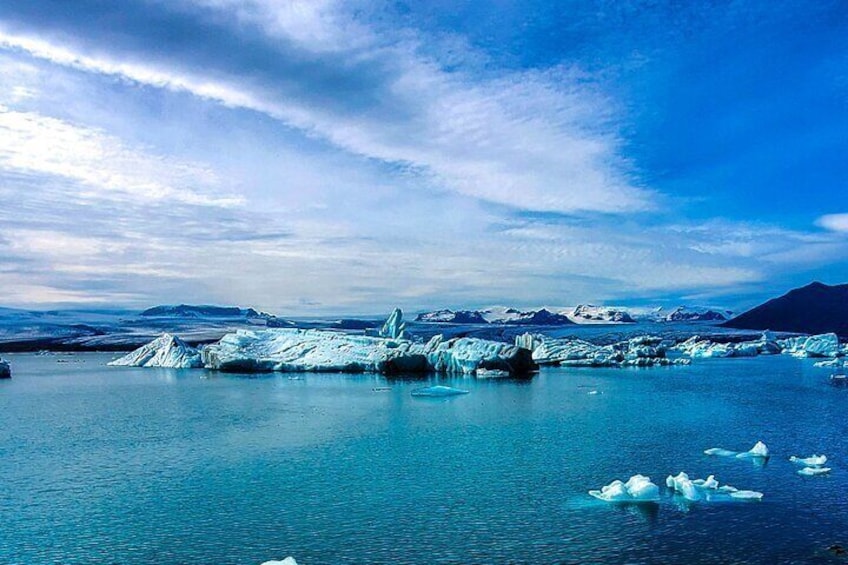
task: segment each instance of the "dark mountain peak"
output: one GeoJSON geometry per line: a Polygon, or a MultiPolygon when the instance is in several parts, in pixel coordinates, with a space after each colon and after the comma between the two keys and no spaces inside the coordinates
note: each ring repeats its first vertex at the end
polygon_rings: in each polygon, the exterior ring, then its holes
{"type": "Polygon", "coordinates": [[[848,284],[827,285],[817,281],[802,287],[794,289],[779,297],[770,300],[726,322],[723,326],[743,329],[770,330],[806,333],[821,333],[834,332],[843,336],[848,336],[848,284]]]}

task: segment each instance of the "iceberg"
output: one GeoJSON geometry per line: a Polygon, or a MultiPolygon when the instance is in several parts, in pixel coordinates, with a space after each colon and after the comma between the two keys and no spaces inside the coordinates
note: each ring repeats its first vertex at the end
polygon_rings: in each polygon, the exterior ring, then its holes
{"type": "Polygon", "coordinates": [[[261,565],[297,565],[297,563],[293,557],[287,557],[282,560],[271,560],[263,562],[261,565]]]}
{"type": "Polygon", "coordinates": [[[634,475],[625,483],[619,480],[616,480],[598,490],[590,490],[589,494],[597,499],[610,502],[648,503],[659,501],[659,488],[656,484],[652,483],[649,477],[638,475],[634,475]]]}
{"type": "Polygon", "coordinates": [[[784,353],[800,358],[811,357],[823,357],[830,358],[837,357],[843,354],[837,335],[834,333],[827,333],[818,335],[795,337],[778,341],[784,353]]]}
{"type": "Polygon", "coordinates": [[[746,500],[761,499],[764,494],[754,491],[740,490],[728,485],[720,486],[714,475],[710,475],[705,479],[690,480],[689,476],[684,472],[680,472],[677,476],[669,476],[666,480],[667,487],[687,500],[693,502],[702,500],[711,501],[719,501],[731,499],[746,500]]]}
{"type": "Polygon", "coordinates": [[[710,448],[704,451],[704,454],[714,456],[743,458],[758,459],[767,459],[770,455],[767,447],[763,442],[759,441],[748,451],[744,452],[738,452],[720,448],[710,448]]]}
{"type": "Polygon", "coordinates": [[[388,374],[407,372],[427,372],[473,374],[479,369],[507,371],[511,374],[525,374],[535,369],[530,351],[510,344],[473,338],[455,338],[447,340],[438,334],[425,344],[408,340],[348,334],[322,330],[280,329],[241,330],[225,335],[219,342],[204,347],[201,353],[206,368],[232,372],[362,372],[388,374]]]}
{"type": "Polygon", "coordinates": [[[809,467],[820,467],[824,465],[827,461],[827,456],[823,455],[815,455],[804,458],[793,456],[789,458],[790,461],[797,464],[809,467]]]}
{"type": "Polygon", "coordinates": [[[394,339],[407,339],[409,336],[406,331],[406,325],[403,321],[403,314],[400,308],[396,308],[389,316],[381,328],[378,332],[379,337],[394,339]]]}
{"type": "Polygon", "coordinates": [[[113,366],[146,367],[189,368],[197,368],[202,367],[201,355],[197,349],[190,346],[178,337],[165,333],[151,342],[120,358],[109,362],[108,365],[113,366]]]}
{"type": "Polygon", "coordinates": [[[758,441],[749,451],[736,454],[736,458],[769,458],[769,451],[766,445],[762,442],[758,441]]]}
{"type": "Polygon", "coordinates": [[[797,471],[799,475],[808,476],[814,476],[826,474],[830,472],[832,468],[824,467],[805,467],[797,471]]]}
{"type": "Polygon", "coordinates": [[[756,340],[733,343],[718,343],[695,335],[671,348],[691,358],[716,358],[739,357],[750,357],[762,355],[778,354],[783,350],[771,332],[764,332],[760,338],[756,340]]]}
{"type": "MultiPolygon", "coordinates": [[[[603,367],[621,367],[634,366],[639,367],[660,366],[690,363],[687,359],[670,359],[666,357],[666,343],[661,338],[652,336],[640,336],[629,340],[607,345],[599,345],[579,339],[541,339],[533,350],[533,360],[540,365],[603,367]]],[[[525,345],[531,341],[529,337],[521,336],[519,341],[525,345]]]]}
{"type": "Polygon", "coordinates": [[[442,385],[433,386],[417,389],[411,392],[411,396],[422,397],[447,397],[468,394],[470,391],[442,385]]]}
{"type": "Polygon", "coordinates": [[[0,379],[11,378],[11,370],[9,362],[1,358],[0,359],[0,379]]]}

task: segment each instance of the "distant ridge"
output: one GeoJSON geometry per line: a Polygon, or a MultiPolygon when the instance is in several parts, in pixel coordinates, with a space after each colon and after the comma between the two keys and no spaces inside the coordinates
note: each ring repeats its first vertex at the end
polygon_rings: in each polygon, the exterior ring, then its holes
{"type": "Polygon", "coordinates": [[[210,305],[193,305],[181,304],[179,305],[161,305],[153,307],[143,311],[140,315],[146,317],[170,317],[193,318],[269,318],[273,316],[265,313],[261,313],[252,308],[227,307],[210,305]]]}
{"type": "Polygon", "coordinates": [[[792,290],[784,295],[770,300],[726,322],[721,326],[740,329],[769,330],[816,334],[833,332],[841,336],[848,336],[848,284],[830,286],[819,282],[814,282],[806,286],[792,290]]]}

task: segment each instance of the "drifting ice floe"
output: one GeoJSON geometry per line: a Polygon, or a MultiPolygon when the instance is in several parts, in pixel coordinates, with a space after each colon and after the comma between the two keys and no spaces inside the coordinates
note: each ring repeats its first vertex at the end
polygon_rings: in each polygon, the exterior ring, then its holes
{"type": "Polygon", "coordinates": [[[741,458],[754,458],[765,459],[769,457],[769,451],[766,445],[763,442],[759,441],[748,451],[744,452],[737,452],[721,448],[711,448],[704,451],[704,454],[712,456],[732,457],[741,458]]]}
{"type": "Polygon", "coordinates": [[[112,366],[153,367],[182,368],[197,368],[202,367],[200,352],[177,337],[166,333],[160,337],[128,354],[109,363],[112,366]]]}
{"type": "Polygon", "coordinates": [[[788,459],[792,462],[809,467],[820,467],[824,465],[827,461],[827,456],[823,455],[815,455],[815,454],[809,457],[803,458],[792,456],[788,459]]]}
{"type": "Polygon", "coordinates": [[[590,490],[589,494],[597,499],[609,502],[619,502],[642,503],[655,502],[659,501],[659,487],[651,482],[650,478],[642,475],[634,475],[625,483],[619,480],[616,480],[598,490],[590,490]]]}
{"type": "Polygon", "coordinates": [[[260,565],[297,565],[297,563],[293,557],[288,557],[282,560],[272,560],[264,562],[260,565]]]}
{"type": "Polygon", "coordinates": [[[9,362],[0,358],[0,379],[7,378],[11,378],[11,371],[9,362]]]}
{"type": "Polygon", "coordinates": [[[740,490],[728,485],[720,486],[714,475],[710,475],[705,479],[697,479],[691,480],[685,472],[681,472],[676,476],[669,476],[666,480],[667,487],[676,493],[682,495],[685,499],[693,502],[702,500],[711,501],[718,501],[732,499],[746,500],[761,499],[764,494],[754,491],[740,490]]]}
{"type": "Polygon", "coordinates": [[[433,386],[419,389],[417,389],[411,392],[411,396],[424,397],[444,397],[468,394],[469,391],[442,385],[433,386]]]}
{"type": "Polygon", "coordinates": [[[831,470],[831,468],[825,467],[805,467],[797,471],[799,475],[808,476],[813,476],[825,474],[829,473],[831,470]]]}

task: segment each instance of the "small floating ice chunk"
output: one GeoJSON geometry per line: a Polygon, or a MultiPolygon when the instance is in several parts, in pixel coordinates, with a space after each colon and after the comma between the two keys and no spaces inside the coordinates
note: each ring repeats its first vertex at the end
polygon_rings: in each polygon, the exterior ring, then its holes
{"type": "Polygon", "coordinates": [[[766,445],[762,442],[758,441],[749,451],[740,453],[735,456],[738,458],[769,458],[769,451],[766,445]]]}
{"type": "Polygon", "coordinates": [[[832,468],[824,467],[805,467],[797,471],[799,475],[808,476],[814,476],[826,474],[830,472],[832,468]]]}
{"type": "Polygon", "coordinates": [[[282,560],[272,560],[263,562],[261,565],[297,565],[297,563],[293,557],[287,557],[282,560]]]}
{"type": "Polygon", "coordinates": [[[598,391],[596,390],[592,390],[587,393],[589,395],[597,395],[598,393],[598,391]]]}
{"type": "Polygon", "coordinates": [[[731,499],[744,500],[761,500],[763,497],[763,493],[755,491],[747,490],[737,490],[730,492],[731,499]]]}
{"type": "Polygon", "coordinates": [[[598,490],[590,490],[589,494],[597,499],[609,502],[625,502],[638,503],[657,502],[659,499],[659,488],[656,484],[652,483],[649,477],[638,475],[634,475],[625,483],[619,480],[616,480],[598,490]]]}
{"type": "Polygon", "coordinates": [[[792,456],[789,459],[791,462],[808,467],[820,467],[824,465],[827,461],[827,456],[823,455],[815,455],[815,454],[809,457],[803,458],[792,456]]]}
{"type": "Polygon", "coordinates": [[[704,451],[704,454],[712,456],[731,457],[735,457],[737,454],[737,452],[721,448],[711,448],[704,451]]]}
{"type": "Polygon", "coordinates": [[[411,392],[411,396],[424,397],[444,397],[468,394],[470,391],[442,385],[433,386],[417,389],[411,392]]]}
{"type": "Polygon", "coordinates": [[[701,496],[692,480],[691,481],[685,472],[681,472],[676,476],[669,475],[666,480],[667,487],[680,494],[688,500],[693,501],[701,500],[701,496]]]}

